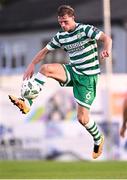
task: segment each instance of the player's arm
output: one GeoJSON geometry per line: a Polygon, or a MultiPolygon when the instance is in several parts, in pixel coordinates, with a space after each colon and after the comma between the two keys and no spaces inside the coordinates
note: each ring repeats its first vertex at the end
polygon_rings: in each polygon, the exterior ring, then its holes
{"type": "Polygon", "coordinates": [[[103,42],[103,48],[100,54],[100,56],[103,60],[104,59],[108,57],[111,56],[112,46],[112,40],[109,36],[102,32],[99,38],[100,41],[103,42]]]}
{"type": "Polygon", "coordinates": [[[59,32],[58,32],[45,47],[36,54],[32,61],[28,66],[24,74],[23,79],[24,80],[29,78],[32,77],[32,76],[34,72],[35,65],[37,64],[45,58],[48,53],[49,52],[59,48],[61,48],[61,44],[60,44],[58,36],[59,34],[59,32]]]}
{"type": "Polygon", "coordinates": [[[125,136],[125,132],[127,127],[126,128],[127,124],[127,99],[125,99],[123,106],[123,119],[122,126],[120,132],[121,137],[124,137],[125,136]]]}
{"type": "Polygon", "coordinates": [[[24,74],[23,79],[24,80],[29,78],[32,77],[33,73],[34,73],[35,65],[37,64],[44,59],[50,50],[47,49],[47,47],[44,47],[43,49],[38,52],[32,60],[30,64],[28,66],[24,74]]]}
{"type": "Polygon", "coordinates": [[[111,56],[112,46],[112,39],[109,37],[111,36],[109,36],[94,26],[90,25],[85,25],[84,27],[84,31],[87,37],[91,38],[92,39],[96,39],[97,41],[101,41],[103,44],[103,48],[100,54],[101,58],[104,59],[110,56],[111,56]]]}

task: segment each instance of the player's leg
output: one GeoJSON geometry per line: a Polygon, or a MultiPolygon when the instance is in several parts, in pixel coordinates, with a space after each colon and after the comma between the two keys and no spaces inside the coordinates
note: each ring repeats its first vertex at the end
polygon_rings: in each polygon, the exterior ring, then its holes
{"type": "Polygon", "coordinates": [[[78,83],[75,83],[73,87],[74,96],[78,104],[77,115],[79,121],[86,129],[92,136],[94,141],[94,145],[93,156],[94,159],[100,156],[102,150],[104,139],[99,130],[96,124],[93,120],[89,118],[89,111],[92,104],[95,98],[96,94],[96,87],[98,76],[96,75],[86,76],[88,75],[81,76],[83,75],[75,75],[74,73],[74,75],[78,81],[78,83]]]}
{"type": "Polygon", "coordinates": [[[95,122],[96,121],[94,121],[91,119],[89,119],[89,110],[86,108],[78,104],[77,115],[79,121],[86,129],[91,135],[93,137],[94,143],[94,147],[92,157],[95,159],[99,157],[101,155],[104,141],[104,136],[102,135],[101,134],[95,122]]]}
{"type": "Polygon", "coordinates": [[[31,99],[31,104],[30,106],[30,101],[26,100],[23,98],[17,97],[12,95],[8,95],[10,100],[11,100],[12,103],[18,107],[23,114],[27,114],[30,110],[30,107],[32,104],[33,103],[31,99]]]}
{"type": "Polygon", "coordinates": [[[47,77],[53,78],[59,81],[60,82],[65,82],[67,77],[66,78],[66,73],[64,68],[62,64],[56,63],[52,64],[46,64],[42,66],[41,65],[40,72],[41,73],[43,74],[47,77]]]}
{"type": "MultiPolygon", "coordinates": [[[[56,63],[54,64],[46,64],[42,65],[39,72],[35,75],[34,79],[36,82],[37,83],[41,86],[43,86],[45,83],[48,77],[52,78],[62,83],[66,82],[67,77],[66,74],[65,70],[63,66],[63,65],[56,63]]],[[[9,94],[9,98],[13,104],[17,106],[22,112],[23,113],[25,114],[29,112],[30,110],[30,106],[32,105],[33,101],[32,99],[17,98],[17,97],[10,95],[9,94]]]]}

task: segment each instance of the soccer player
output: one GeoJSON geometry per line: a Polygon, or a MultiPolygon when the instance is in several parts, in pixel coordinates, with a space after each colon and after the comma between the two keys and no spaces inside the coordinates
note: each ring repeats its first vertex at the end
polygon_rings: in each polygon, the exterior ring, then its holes
{"type": "MultiPolygon", "coordinates": [[[[61,86],[73,86],[73,91],[74,97],[77,103],[77,118],[79,122],[83,125],[93,138],[94,142],[94,145],[92,157],[95,159],[99,157],[102,152],[103,145],[104,141],[104,136],[100,132],[94,120],[89,118],[89,114],[90,108],[95,98],[96,94],[96,86],[99,73],[100,75],[99,61],[98,54],[97,41],[103,42],[103,49],[100,54],[101,58],[104,59],[110,56],[111,52],[112,45],[112,41],[110,37],[95,27],[91,25],[78,23],[75,20],[75,14],[74,10],[71,6],[65,5],[61,5],[58,9],[58,22],[61,28],[46,46],[36,54],[32,61],[28,66],[24,74],[23,79],[29,79],[34,73],[35,65],[44,59],[49,52],[59,48],[61,48],[67,52],[69,56],[70,60],[70,64],[61,64],[57,63],[49,64],[43,64],[40,68],[39,72],[35,76],[35,81],[43,86],[46,81],[47,77],[53,78],[59,82],[61,86]]],[[[27,105],[25,99],[18,98],[11,95],[9,95],[10,100],[24,113],[28,113],[30,109],[27,105]]],[[[32,105],[32,99],[29,104],[32,105]]]]}
{"type": "Polygon", "coordinates": [[[123,109],[123,119],[122,126],[120,130],[120,133],[121,137],[125,138],[123,137],[125,137],[125,133],[127,128],[127,99],[124,100],[123,109]]]}

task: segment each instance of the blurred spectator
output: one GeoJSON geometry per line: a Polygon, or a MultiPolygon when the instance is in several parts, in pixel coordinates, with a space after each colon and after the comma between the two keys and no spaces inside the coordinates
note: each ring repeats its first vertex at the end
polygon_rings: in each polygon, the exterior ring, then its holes
{"type": "Polygon", "coordinates": [[[123,119],[122,126],[120,130],[120,133],[121,137],[125,137],[125,134],[127,126],[127,99],[124,100],[123,109],[123,119]]]}

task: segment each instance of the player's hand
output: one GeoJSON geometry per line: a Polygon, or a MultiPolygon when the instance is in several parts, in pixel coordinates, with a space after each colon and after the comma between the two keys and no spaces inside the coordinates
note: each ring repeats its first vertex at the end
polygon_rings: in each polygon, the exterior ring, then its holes
{"type": "Polygon", "coordinates": [[[35,66],[32,62],[31,65],[30,63],[26,70],[23,76],[23,80],[28,79],[32,77],[34,73],[35,66]]]}
{"type": "Polygon", "coordinates": [[[100,54],[101,59],[105,59],[105,58],[109,57],[109,52],[106,50],[102,50],[102,52],[100,54]]]}
{"type": "Polygon", "coordinates": [[[120,132],[120,136],[124,138],[125,136],[126,127],[122,126],[120,132]]]}

